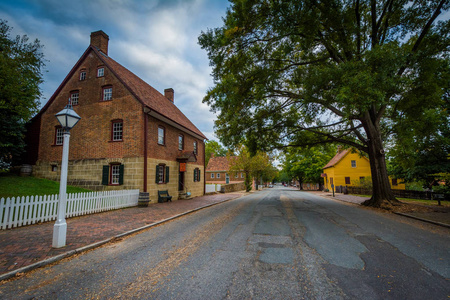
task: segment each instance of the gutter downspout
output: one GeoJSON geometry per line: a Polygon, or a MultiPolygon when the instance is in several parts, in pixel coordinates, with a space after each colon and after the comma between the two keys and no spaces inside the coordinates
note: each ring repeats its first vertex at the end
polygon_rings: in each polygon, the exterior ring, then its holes
{"type": "Polygon", "coordinates": [[[203,141],[203,158],[204,170],[203,174],[204,178],[204,188],[203,195],[207,194],[206,193],[206,167],[205,146],[205,141],[203,141]]]}
{"type": "Polygon", "coordinates": [[[147,138],[148,128],[148,118],[147,114],[144,108],[143,116],[144,114],[144,181],[143,179],[144,185],[144,192],[147,192],[147,169],[148,161],[147,157],[148,151],[148,142],[147,138]]]}

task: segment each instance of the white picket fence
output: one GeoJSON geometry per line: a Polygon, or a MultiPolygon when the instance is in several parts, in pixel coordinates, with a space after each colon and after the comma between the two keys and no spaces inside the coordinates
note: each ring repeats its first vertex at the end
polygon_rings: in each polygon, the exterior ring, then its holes
{"type": "MultiPolygon", "coordinates": [[[[56,220],[59,195],[48,195],[44,196],[33,196],[5,198],[0,198],[0,228],[4,229],[23,226],[37,223],[56,220]]],[[[85,193],[67,194],[66,217],[67,218],[96,213],[125,207],[138,206],[139,190],[120,190],[118,191],[110,191],[85,193]]]]}
{"type": "Polygon", "coordinates": [[[216,192],[220,191],[221,187],[221,185],[219,184],[206,184],[205,189],[205,193],[209,193],[216,192]]]}

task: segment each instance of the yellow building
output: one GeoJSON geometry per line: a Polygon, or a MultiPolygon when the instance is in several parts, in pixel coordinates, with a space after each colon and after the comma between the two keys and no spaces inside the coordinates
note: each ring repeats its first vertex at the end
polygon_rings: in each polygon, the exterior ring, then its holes
{"type": "MultiPolygon", "coordinates": [[[[326,189],[332,190],[331,185],[338,186],[354,186],[361,181],[371,177],[371,171],[369,159],[350,149],[342,150],[338,147],[338,152],[323,168],[324,185],[326,189]]],[[[399,184],[397,179],[393,178],[390,178],[391,189],[405,189],[405,184],[399,184]]]]}

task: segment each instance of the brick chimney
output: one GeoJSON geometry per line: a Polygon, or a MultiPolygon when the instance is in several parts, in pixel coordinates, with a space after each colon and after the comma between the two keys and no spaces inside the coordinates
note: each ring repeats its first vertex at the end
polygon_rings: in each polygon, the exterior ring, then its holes
{"type": "Polygon", "coordinates": [[[91,42],[90,40],[90,45],[95,47],[102,52],[107,55],[108,55],[108,46],[109,36],[101,30],[94,32],[92,32],[90,36],[91,42]]]}
{"type": "Polygon", "coordinates": [[[169,88],[164,90],[164,96],[173,103],[174,103],[174,90],[171,88],[169,88]]]}

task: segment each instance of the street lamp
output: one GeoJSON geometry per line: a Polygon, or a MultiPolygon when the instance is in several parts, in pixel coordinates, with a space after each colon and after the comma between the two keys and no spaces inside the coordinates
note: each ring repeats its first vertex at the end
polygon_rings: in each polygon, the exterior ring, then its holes
{"type": "Polygon", "coordinates": [[[67,225],[65,219],[66,204],[67,200],[66,194],[68,162],[69,149],[70,133],[70,129],[74,127],[81,118],[72,108],[71,102],[69,97],[69,102],[64,109],[55,115],[62,127],[63,131],[63,151],[61,167],[60,187],[57,219],[54,226],[52,247],[57,248],[64,247],[66,244],[66,239],[67,225]]]}

